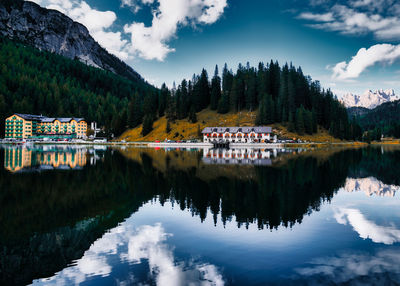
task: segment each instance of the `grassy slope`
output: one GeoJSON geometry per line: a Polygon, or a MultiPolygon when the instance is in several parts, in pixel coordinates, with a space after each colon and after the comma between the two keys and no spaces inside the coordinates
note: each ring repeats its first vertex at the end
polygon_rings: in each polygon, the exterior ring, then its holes
{"type": "MultiPolygon", "coordinates": [[[[119,139],[129,141],[149,141],[160,140],[162,141],[167,138],[172,140],[191,139],[198,138],[198,128],[199,126],[201,131],[204,127],[217,126],[254,126],[256,116],[256,112],[248,112],[246,111],[238,113],[218,114],[217,112],[207,109],[197,113],[198,122],[193,124],[189,123],[187,119],[179,120],[170,124],[172,130],[169,134],[165,133],[167,120],[164,116],[153,123],[153,131],[144,137],[140,134],[142,129],[141,126],[128,130],[121,135],[119,139]]],[[[329,135],[327,131],[321,128],[318,133],[313,135],[305,135],[301,136],[295,133],[288,132],[284,126],[280,124],[272,124],[274,132],[281,138],[283,137],[292,139],[299,138],[306,141],[319,142],[341,142],[341,141],[329,135]]]]}

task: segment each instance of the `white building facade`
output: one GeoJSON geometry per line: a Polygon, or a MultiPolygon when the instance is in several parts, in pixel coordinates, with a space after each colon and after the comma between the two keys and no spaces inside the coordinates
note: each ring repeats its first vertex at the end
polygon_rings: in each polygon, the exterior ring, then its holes
{"type": "Polygon", "coordinates": [[[202,131],[203,137],[203,142],[208,143],[221,143],[225,142],[236,143],[268,143],[272,141],[272,127],[207,127],[202,131]]]}

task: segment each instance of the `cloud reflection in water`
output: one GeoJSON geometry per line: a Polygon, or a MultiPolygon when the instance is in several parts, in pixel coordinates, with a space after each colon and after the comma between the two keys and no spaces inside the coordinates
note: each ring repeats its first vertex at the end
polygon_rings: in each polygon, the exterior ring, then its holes
{"type": "MultiPolygon", "coordinates": [[[[147,262],[150,270],[148,276],[144,279],[148,279],[157,285],[224,285],[224,281],[216,266],[211,264],[190,262],[176,261],[171,246],[167,244],[167,239],[171,234],[166,233],[164,229],[160,223],[153,225],[145,225],[138,228],[133,228],[127,221],[125,223],[111,230],[98,240],[93,243],[91,247],[87,250],[82,258],[76,261],[75,265],[67,268],[50,278],[40,280],[33,282],[39,284],[62,285],[79,284],[91,277],[95,276],[104,277],[109,276],[112,272],[112,265],[110,261],[112,257],[117,257],[120,263],[125,263],[133,265],[147,262]]],[[[150,281],[143,281],[133,273],[129,273],[125,281],[114,281],[118,284],[123,285],[134,283],[147,283],[150,281]]]]}
{"type": "Polygon", "coordinates": [[[361,238],[366,239],[370,239],[376,243],[381,243],[389,245],[400,241],[400,230],[393,225],[389,226],[381,226],[369,220],[362,214],[360,210],[352,208],[339,208],[335,210],[334,217],[339,224],[347,225],[348,222],[353,228],[357,232],[361,238]]]}
{"type": "Polygon", "coordinates": [[[346,253],[336,257],[323,257],[312,260],[308,266],[296,269],[295,271],[304,278],[306,278],[309,285],[319,285],[327,283],[332,284],[337,284],[342,283],[348,285],[396,285],[400,279],[400,269],[399,265],[400,259],[400,248],[380,250],[371,255],[366,253],[346,253]]]}

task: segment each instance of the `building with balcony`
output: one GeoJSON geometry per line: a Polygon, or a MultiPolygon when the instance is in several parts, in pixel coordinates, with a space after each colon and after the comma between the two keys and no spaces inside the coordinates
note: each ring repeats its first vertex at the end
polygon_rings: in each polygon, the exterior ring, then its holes
{"type": "Polygon", "coordinates": [[[272,127],[207,127],[202,131],[203,137],[203,141],[206,143],[227,143],[225,142],[234,143],[266,143],[271,141],[272,137],[272,127]]]}
{"type": "Polygon", "coordinates": [[[61,137],[82,138],[86,137],[87,127],[87,122],[82,118],[76,118],[72,117],[68,118],[51,118],[41,115],[19,114],[15,114],[5,119],[5,138],[23,139],[48,136],[53,137],[61,137]]]}

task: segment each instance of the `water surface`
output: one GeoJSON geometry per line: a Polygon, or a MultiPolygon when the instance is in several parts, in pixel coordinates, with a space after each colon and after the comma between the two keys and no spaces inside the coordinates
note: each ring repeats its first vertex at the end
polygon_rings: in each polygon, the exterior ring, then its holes
{"type": "Polygon", "coordinates": [[[358,284],[394,284],[400,281],[400,203],[398,197],[400,182],[400,150],[384,148],[305,150],[161,150],[138,148],[113,149],[80,146],[72,147],[45,146],[28,148],[5,147],[0,151],[1,169],[0,176],[0,284],[68,285],[72,284],[93,285],[251,285],[277,284],[281,285],[358,284]]]}

